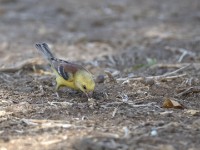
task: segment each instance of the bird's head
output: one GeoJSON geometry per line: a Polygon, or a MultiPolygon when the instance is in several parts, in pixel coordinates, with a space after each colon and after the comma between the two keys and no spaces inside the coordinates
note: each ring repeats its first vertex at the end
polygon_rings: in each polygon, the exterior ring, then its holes
{"type": "Polygon", "coordinates": [[[75,84],[79,89],[80,90],[86,94],[88,96],[90,96],[94,90],[95,86],[95,83],[91,74],[92,73],[87,72],[89,71],[84,70],[80,70],[76,72],[75,79],[75,84]]]}

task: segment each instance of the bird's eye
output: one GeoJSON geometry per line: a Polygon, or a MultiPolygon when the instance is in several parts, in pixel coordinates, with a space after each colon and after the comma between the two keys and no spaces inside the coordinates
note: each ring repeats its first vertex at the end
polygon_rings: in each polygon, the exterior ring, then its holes
{"type": "Polygon", "coordinates": [[[86,86],[84,85],[83,84],[83,89],[87,90],[86,89],[86,86]]]}

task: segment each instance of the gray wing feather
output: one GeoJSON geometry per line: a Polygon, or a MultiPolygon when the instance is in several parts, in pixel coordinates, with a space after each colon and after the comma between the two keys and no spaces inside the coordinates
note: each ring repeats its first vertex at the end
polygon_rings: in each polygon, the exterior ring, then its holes
{"type": "Polygon", "coordinates": [[[43,44],[37,44],[35,45],[37,49],[41,52],[42,52],[43,56],[51,63],[51,61],[54,57],[55,58],[51,51],[50,50],[50,49],[46,43],[41,43],[43,44]]]}

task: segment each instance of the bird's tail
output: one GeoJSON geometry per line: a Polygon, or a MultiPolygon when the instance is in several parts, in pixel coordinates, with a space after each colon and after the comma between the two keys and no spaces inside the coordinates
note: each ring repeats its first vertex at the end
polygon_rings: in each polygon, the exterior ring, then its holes
{"type": "Polygon", "coordinates": [[[55,58],[51,51],[50,50],[49,46],[45,43],[41,43],[43,44],[37,44],[35,45],[37,49],[41,52],[42,52],[43,56],[51,63],[53,61],[51,60],[55,58]]]}

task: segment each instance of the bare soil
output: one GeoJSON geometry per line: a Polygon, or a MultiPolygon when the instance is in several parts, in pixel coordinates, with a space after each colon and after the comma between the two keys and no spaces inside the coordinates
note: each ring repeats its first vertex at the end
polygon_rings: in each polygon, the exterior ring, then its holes
{"type": "Polygon", "coordinates": [[[47,149],[70,150],[186,150],[200,150],[200,16],[200,0],[108,0],[42,0],[0,0],[0,150],[43,150],[47,149]],[[97,81],[95,90],[93,94],[93,101],[89,101],[84,94],[63,87],[59,92],[60,98],[55,97],[55,77],[51,72],[47,63],[40,55],[33,45],[38,42],[46,42],[50,45],[57,57],[81,64],[93,73],[97,81]],[[173,100],[182,107],[165,108],[163,104],[166,99],[173,100]]]}

